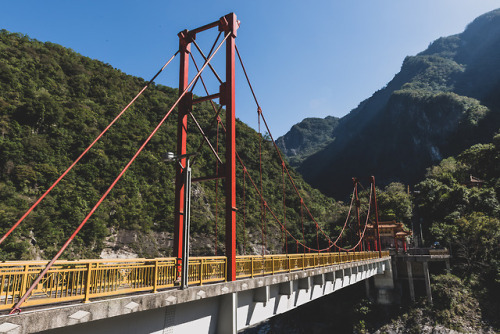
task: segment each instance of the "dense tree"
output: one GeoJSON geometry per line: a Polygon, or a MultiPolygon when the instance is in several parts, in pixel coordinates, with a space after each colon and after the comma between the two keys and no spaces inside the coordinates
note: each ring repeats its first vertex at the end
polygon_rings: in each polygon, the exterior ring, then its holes
{"type": "MultiPolygon", "coordinates": [[[[55,180],[145,84],[143,79],[127,75],[109,65],[83,56],[53,43],[42,43],[20,34],[12,34],[2,29],[0,36],[0,231],[4,233],[55,180]]],[[[94,147],[0,248],[1,259],[51,257],[81,221],[177,98],[178,90],[153,84],[94,147]]],[[[145,235],[155,232],[173,233],[174,165],[163,163],[164,152],[176,150],[176,117],[174,112],[80,233],[64,256],[70,258],[99,256],[106,238],[120,230],[129,230],[145,235]]],[[[268,136],[261,136],[249,127],[237,121],[237,149],[254,180],[259,180],[259,136],[262,140],[263,184],[264,195],[269,206],[282,218],[282,166],[268,136]]],[[[219,180],[218,201],[214,183],[194,184],[192,216],[192,231],[194,236],[201,236],[213,244],[216,216],[218,221],[219,249],[223,248],[224,231],[223,227],[224,199],[222,193],[224,182],[219,180]]],[[[238,234],[239,250],[243,248],[242,242],[246,238],[248,251],[252,250],[251,245],[259,245],[261,224],[260,202],[248,179],[246,183],[246,204],[243,209],[243,170],[238,166],[238,234]],[[242,210],[246,215],[246,231],[242,227],[242,210]]],[[[292,171],[298,189],[320,224],[332,223],[331,209],[333,201],[312,189],[292,171]]],[[[214,143],[217,131],[210,123],[214,113],[209,102],[195,105],[193,113],[214,143]]],[[[206,144],[202,149],[193,169],[194,177],[214,175],[215,160],[206,144]]],[[[288,181],[286,188],[287,224],[294,232],[299,221],[299,199],[288,181]]],[[[268,214],[265,227],[268,248],[280,252],[282,243],[278,225],[268,214]]],[[[188,152],[194,152],[202,140],[193,124],[188,129],[188,152]]],[[[164,247],[161,253],[138,253],[143,256],[168,255],[170,251],[164,247]]],[[[315,246],[315,234],[305,241],[315,246]]],[[[205,241],[193,246],[207,250],[205,241]]],[[[224,157],[224,148],[220,147],[220,155],[224,157]]]]}

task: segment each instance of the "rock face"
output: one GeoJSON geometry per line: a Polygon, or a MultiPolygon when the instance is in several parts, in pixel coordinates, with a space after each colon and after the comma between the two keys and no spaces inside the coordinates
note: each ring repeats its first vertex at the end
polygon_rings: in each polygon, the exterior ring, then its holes
{"type": "Polygon", "coordinates": [[[152,231],[145,233],[141,231],[120,229],[121,230],[112,230],[111,235],[107,237],[104,243],[104,247],[100,255],[100,258],[105,259],[117,259],[136,258],[140,257],[149,258],[164,256],[170,252],[173,246],[172,234],[165,232],[154,232],[152,231]]]}
{"type": "MultiPolygon", "coordinates": [[[[404,61],[400,72],[382,89],[375,93],[335,124],[332,130],[326,129],[325,134],[315,133],[315,138],[326,138],[315,146],[327,145],[297,164],[299,171],[307,181],[327,194],[340,198],[347,194],[351,186],[351,177],[356,176],[366,180],[372,173],[377,176],[378,183],[397,181],[415,184],[424,174],[426,168],[447,156],[455,154],[473,144],[487,141],[500,128],[500,35],[500,9],[480,16],[469,25],[463,33],[438,39],[430,45],[428,49],[415,56],[407,57],[404,61]]],[[[300,152],[300,145],[293,146],[284,139],[294,136],[297,130],[292,129],[280,142],[281,147],[291,160],[300,152]]],[[[320,126],[316,132],[322,131],[320,126]]]]}

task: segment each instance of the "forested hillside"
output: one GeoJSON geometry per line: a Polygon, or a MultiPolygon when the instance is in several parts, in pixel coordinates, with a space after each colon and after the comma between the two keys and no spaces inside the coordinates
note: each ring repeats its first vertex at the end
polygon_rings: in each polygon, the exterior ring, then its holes
{"type": "MultiPolygon", "coordinates": [[[[107,64],[87,58],[61,46],[49,42],[44,43],[2,30],[0,34],[0,233],[4,233],[58,177],[146,83],[143,79],[127,75],[107,64]]],[[[41,204],[1,246],[0,255],[1,259],[22,259],[45,258],[51,257],[82,220],[174,102],[178,94],[178,90],[153,84],[41,204]]],[[[170,117],[80,233],[65,254],[65,258],[98,257],[105,247],[111,256],[124,247],[134,256],[165,256],[171,253],[171,235],[173,231],[174,165],[163,162],[163,154],[176,148],[176,113],[170,117]]],[[[214,254],[216,211],[218,224],[219,254],[223,252],[224,224],[224,200],[221,196],[224,182],[219,182],[218,211],[216,207],[215,181],[195,184],[192,213],[193,254],[214,254]]],[[[247,253],[260,251],[262,221],[257,197],[246,179],[246,231],[242,225],[243,168],[238,167],[238,245],[240,253],[246,240],[247,253]]],[[[281,178],[282,167],[270,142],[263,140],[263,189],[268,204],[281,218],[283,210],[281,178]]],[[[259,134],[239,121],[237,127],[237,150],[255,180],[259,180],[258,156],[259,134]]],[[[297,174],[293,176],[307,204],[322,225],[336,220],[330,209],[337,204],[309,187],[297,174]]],[[[209,126],[214,113],[208,102],[195,105],[193,113],[214,143],[217,131],[209,126]]],[[[193,168],[194,177],[214,174],[215,160],[205,144],[193,168]]],[[[286,189],[288,225],[298,234],[299,200],[288,183],[286,189]]],[[[264,224],[267,250],[281,251],[281,234],[276,224],[268,216],[264,224]]],[[[193,125],[189,125],[188,152],[196,151],[202,139],[193,125]]]]}
{"type": "MultiPolygon", "coordinates": [[[[428,169],[425,179],[417,185],[414,196],[415,222],[423,225],[424,239],[428,244],[437,241],[449,250],[452,256],[452,269],[450,274],[431,276],[432,285],[433,306],[421,300],[402,309],[401,315],[385,320],[386,324],[378,332],[391,332],[418,333],[436,331],[452,334],[451,330],[469,333],[498,333],[500,322],[498,318],[500,310],[500,216],[500,132],[489,143],[474,145],[456,156],[445,159],[438,165],[428,169]],[[475,182],[471,183],[471,175],[475,182]]],[[[372,310],[365,319],[370,328],[377,327],[382,311],[372,306],[372,310]]]]}
{"type": "Polygon", "coordinates": [[[372,97],[360,103],[358,107],[341,119],[331,133],[323,135],[330,144],[301,163],[298,170],[312,185],[337,198],[343,198],[350,185],[347,180],[351,176],[367,176],[375,173],[379,182],[386,184],[395,181],[414,184],[422,179],[427,168],[448,156],[455,155],[473,144],[487,142],[500,127],[500,40],[500,10],[496,10],[479,17],[470,24],[462,34],[437,39],[423,53],[405,58],[400,71],[386,87],[374,93],[372,97]]]}

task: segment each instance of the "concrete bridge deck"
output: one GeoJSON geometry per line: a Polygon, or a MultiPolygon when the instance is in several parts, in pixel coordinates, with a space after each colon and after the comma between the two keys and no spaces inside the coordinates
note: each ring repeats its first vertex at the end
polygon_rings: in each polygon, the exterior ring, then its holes
{"type": "Polygon", "coordinates": [[[199,286],[192,286],[185,290],[174,289],[152,293],[144,293],[115,298],[34,310],[25,311],[17,315],[0,316],[0,333],[20,334],[44,331],[48,333],[121,333],[233,333],[343,288],[374,276],[379,300],[383,302],[387,298],[386,291],[392,288],[392,277],[390,256],[386,255],[380,258],[350,262],[278,274],[199,286]]]}

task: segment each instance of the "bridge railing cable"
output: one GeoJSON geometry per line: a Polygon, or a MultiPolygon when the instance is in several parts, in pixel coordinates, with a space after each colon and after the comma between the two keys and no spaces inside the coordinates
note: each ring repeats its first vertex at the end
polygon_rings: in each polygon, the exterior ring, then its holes
{"type": "Polygon", "coordinates": [[[59,177],[37,200],[23,215],[2,237],[0,240],[0,245],[21,223],[39,204],[53,189],[73,168],[88,152],[101,138],[111,127],[129,108],[142,94],[154,81],[160,74],[166,68],[179,52],[178,50],[147,83],[137,94],[108,125],[80,155],[73,162],[59,177]]]}
{"type": "Polygon", "coordinates": [[[41,280],[53,264],[61,255],[81,229],[97,209],[110,192],[142,151],[159,129],[182,99],[186,94],[193,84],[199,77],[213,57],[231,34],[228,33],[211,56],[207,60],[199,71],[188,85],[185,90],[181,93],[176,101],[141,146],[106,191],[88,214],[50,262],[47,265],[16,305],[13,308],[10,313],[11,314],[19,310],[19,308],[22,304],[30,295],[41,280]]]}

